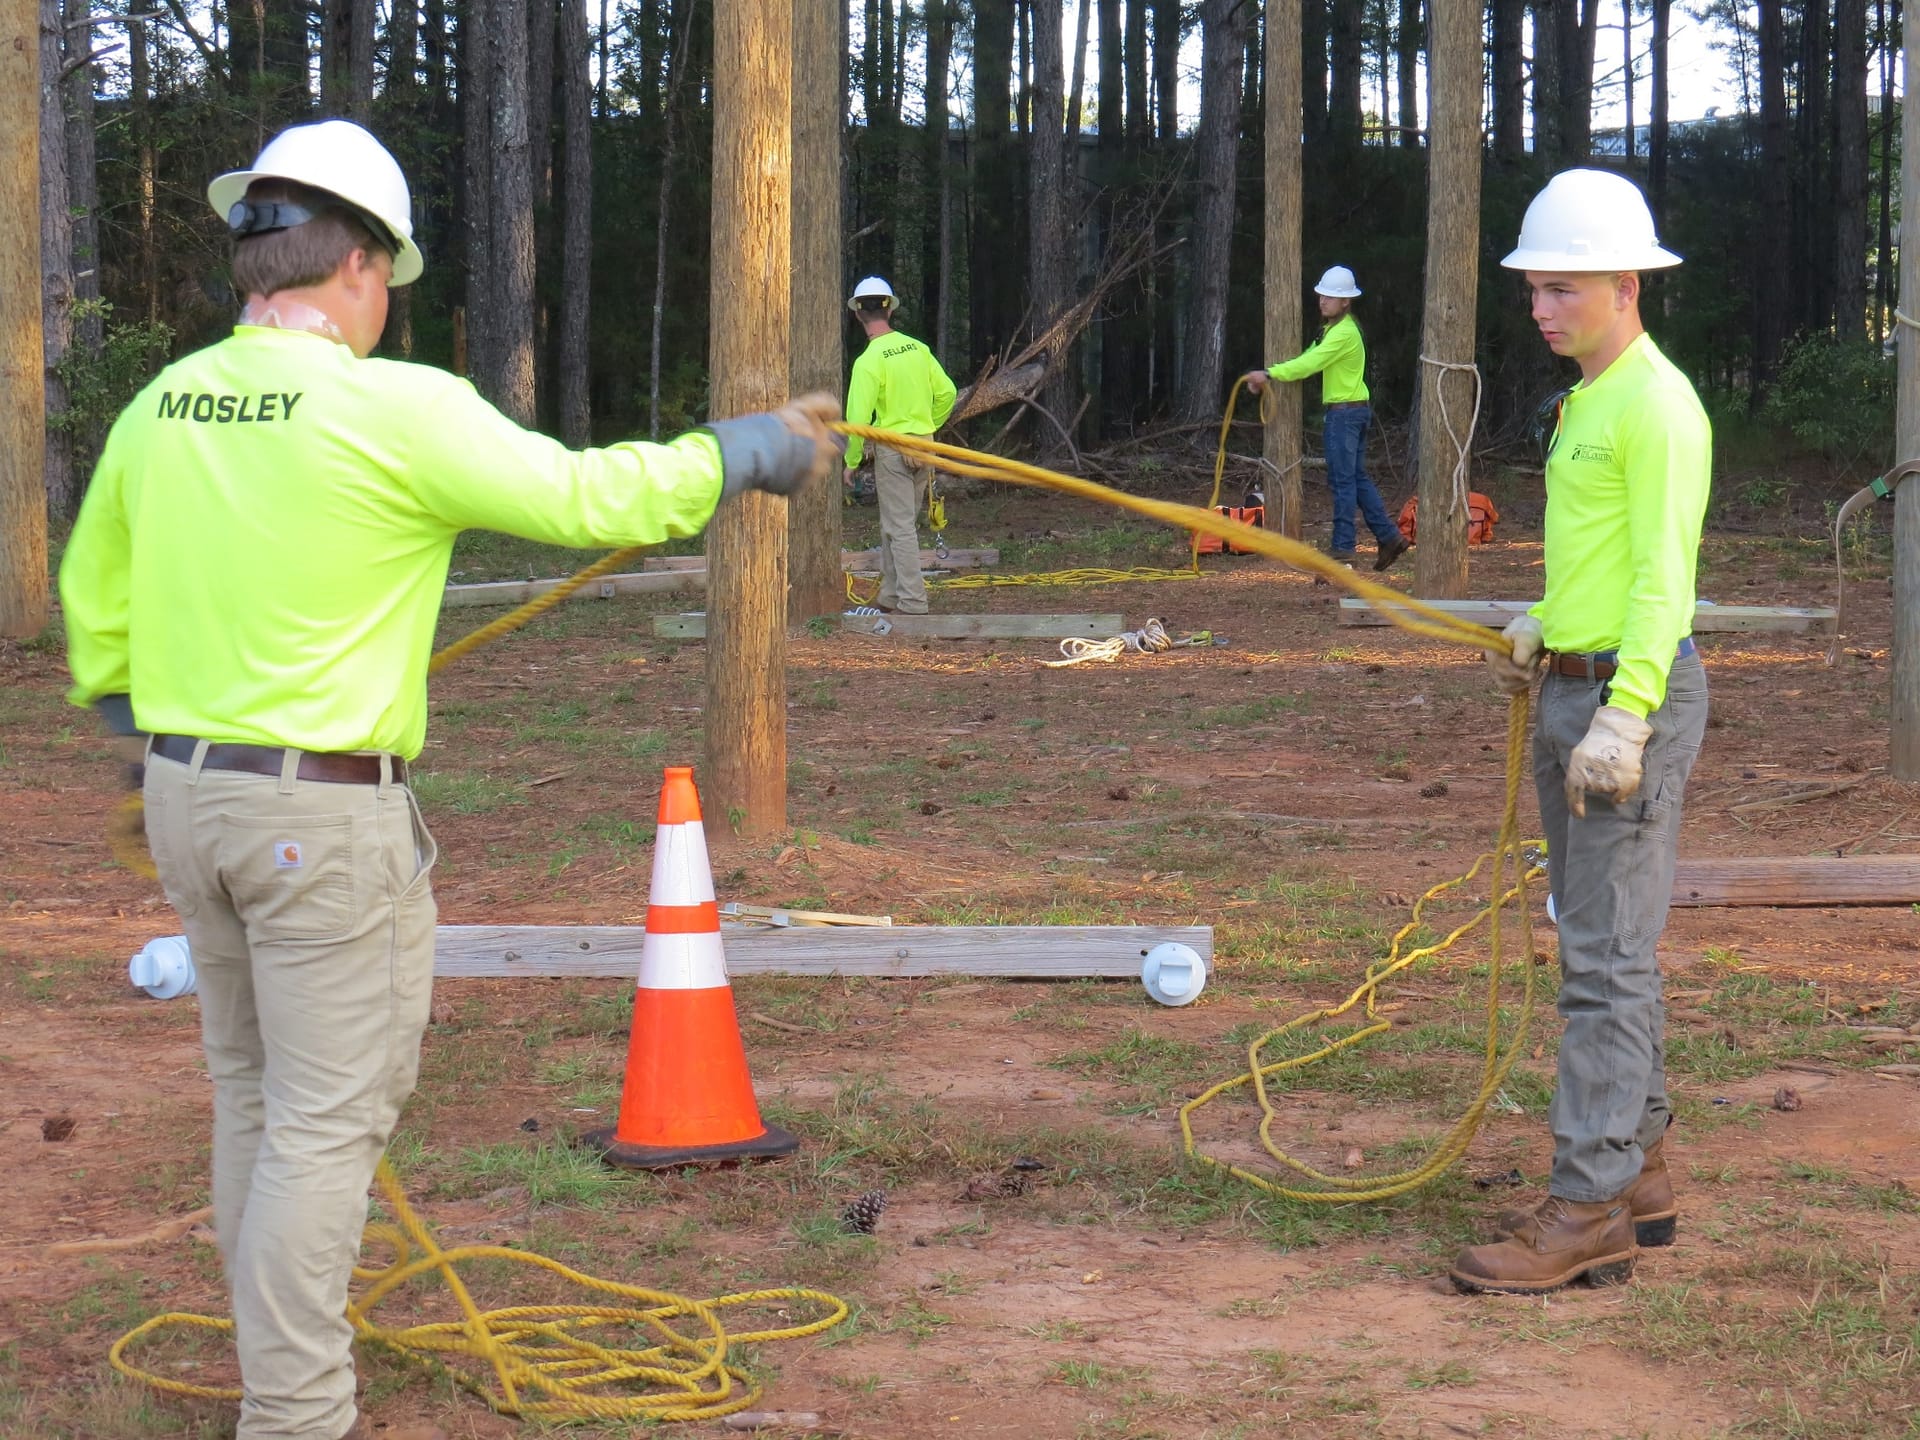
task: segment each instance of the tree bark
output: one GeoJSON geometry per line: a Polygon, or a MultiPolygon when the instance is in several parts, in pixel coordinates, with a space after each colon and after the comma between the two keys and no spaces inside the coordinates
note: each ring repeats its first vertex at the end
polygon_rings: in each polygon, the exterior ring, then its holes
{"type": "Polygon", "coordinates": [[[1897,47],[1895,38],[1901,29],[1901,0],[1876,0],[1877,29],[1881,39],[1881,90],[1878,207],[1878,245],[1875,298],[1875,337],[1882,340],[1891,321],[1895,285],[1892,214],[1894,89],[1897,47]]]}
{"type": "Polygon", "coordinates": [[[374,82],[375,0],[322,0],[322,106],[330,114],[344,116],[364,125],[370,119],[374,82]]]}
{"type": "MultiPolygon", "coordinates": [[[[1301,143],[1300,0],[1266,0],[1265,23],[1266,102],[1265,107],[1265,195],[1263,357],[1268,363],[1298,353],[1301,339],[1303,191],[1301,143]]],[[[1302,451],[1302,386],[1273,386],[1273,416],[1264,429],[1264,456],[1279,478],[1269,503],[1277,505],[1276,528],[1295,540],[1303,534],[1302,451]]]]}
{"type": "Polygon", "coordinates": [[[0,637],[38,636],[48,620],[47,496],[43,471],[45,459],[45,397],[41,305],[42,268],[39,204],[40,9],[35,0],[0,0],[0,637]]]}
{"type": "Polygon", "coordinates": [[[492,283],[480,301],[491,313],[486,327],[490,345],[484,359],[475,351],[476,383],[493,403],[523,426],[533,427],[536,417],[535,324],[535,231],[528,53],[520,39],[529,33],[528,0],[489,0],[488,97],[490,111],[491,187],[490,191],[492,283]]]}
{"type": "MultiPolygon", "coordinates": [[[[842,395],[843,335],[847,324],[842,281],[840,183],[842,25],[845,6],[838,0],[794,0],[792,60],[792,298],[789,387],[794,394],[821,391],[842,395]]],[[[790,616],[797,620],[838,613],[844,606],[842,550],[842,489],[837,474],[830,483],[808,487],[793,498],[789,514],[790,616]]],[[[932,163],[943,174],[946,116],[944,55],[936,68],[931,52],[928,65],[927,128],[932,163]]],[[[951,34],[952,20],[943,0],[930,0],[929,27],[931,51],[941,50],[940,33],[951,34]]],[[[938,304],[939,280],[933,286],[938,304]]]]}
{"type": "Polygon", "coordinates": [[[1835,11],[1833,72],[1835,133],[1834,188],[1835,321],[1838,338],[1856,343],[1866,337],[1866,289],[1868,166],[1866,0],[1837,0],[1835,11]]]}
{"type": "MultiPolygon", "coordinates": [[[[71,347],[97,360],[104,344],[104,318],[97,303],[102,297],[98,217],[98,189],[95,126],[95,87],[100,73],[91,61],[96,31],[87,22],[92,15],[86,0],[64,0],[66,61],[65,140],[70,210],[74,301],[71,347]]],[[[81,498],[104,437],[97,422],[89,420],[85,429],[70,432],[70,450],[76,502],[81,498]]]]}
{"type": "MultiPolygon", "coordinates": [[[[926,19],[928,39],[923,150],[924,202],[930,221],[922,251],[922,324],[932,323],[932,346],[944,365],[949,363],[950,307],[952,272],[952,168],[949,155],[951,121],[947,71],[951,61],[957,6],[949,0],[929,0],[926,19]]],[[[836,175],[839,167],[838,130],[841,121],[836,113],[834,164],[836,175]]],[[[835,197],[833,224],[838,234],[839,208],[835,197]]],[[[796,156],[802,152],[801,138],[796,120],[796,156]]],[[[839,330],[835,330],[835,352],[839,352],[839,330]]],[[[840,378],[836,360],[835,385],[840,378]]],[[[840,93],[836,81],[832,93],[840,93]]],[[[801,201],[796,194],[796,213],[801,201]]]]}
{"type": "Polygon", "coordinates": [[[1014,0],[977,0],[974,9],[974,136],[972,166],[972,216],[969,249],[970,369],[984,363],[1010,342],[1020,314],[1020,246],[1025,240],[1017,224],[1021,206],[1017,155],[1009,132],[1013,98],[1014,0]]]}
{"type": "Polygon", "coordinates": [[[1353,147],[1360,143],[1363,122],[1362,81],[1363,56],[1361,0],[1332,0],[1330,31],[1331,80],[1328,103],[1328,137],[1336,146],[1353,147]]]}
{"type": "MultiPolygon", "coordinates": [[[[1893,601],[1890,692],[1890,770],[1896,780],[1920,780],[1920,486],[1910,479],[1895,490],[1893,601]]],[[[1920,330],[1898,325],[1896,460],[1920,454],[1920,330]]],[[[1901,212],[1899,307],[1910,316],[1920,305],[1920,205],[1906,205],[1901,212]]],[[[1901,195],[1920,196],[1920,105],[1902,105],[1901,195]]],[[[1908,95],[1920,57],[1920,7],[1909,6],[1904,16],[1903,33],[1908,95]]]]}
{"type": "Polygon", "coordinates": [[[40,240],[44,410],[48,426],[39,442],[44,450],[44,480],[49,517],[56,522],[69,521],[77,508],[78,490],[73,472],[71,434],[65,427],[68,389],[58,369],[65,363],[72,337],[73,275],[72,211],[68,183],[62,0],[39,0],[39,112],[35,132],[39,140],[39,194],[37,200],[40,240]]]}
{"type": "Polygon", "coordinates": [[[1122,0],[1098,0],[1099,28],[1099,79],[1098,116],[1099,141],[1101,149],[1110,153],[1118,150],[1123,140],[1125,77],[1122,24],[1122,0]]]}
{"type": "Polygon", "coordinates": [[[1429,598],[1459,598],[1468,592],[1467,538],[1470,455],[1463,458],[1475,407],[1476,380],[1471,371],[1443,367],[1474,365],[1475,351],[1481,163],[1481,101],[1485,74],[1479,17],[1470,6],[1435,5],[1430,28],[1428,224],[1422,340],[1418,506],[1419,522],[1414,593],[1429,598]]]}
{"type": "MultiPolygon", "coordinates": [[[[791,0],[715,0],[711,344],[712,413],[723,417],[776,406],[786,397],[790,345],[791,153],[790,49],[794,40],[791,0]]],[[[710,524],[706,682],[707,823],[710,833],[761,836],[786,828],[786,626],[788,501],[753,491],[722,506],[710,524]]]]}
{"type": "MultiPolygon", "coordinates": [[[[381,107],[389,144],[410,152],[419,124],[419,0],[394,0],[388,31],[388,54],[385,85],[381,107]]],[[[392,290],[380,348],[384,353],[411,360],[414,350],[412,285],[392,290]]],[[[417,192],[413,197],[416,226],[424,209],[424,195],[417,192]]]]}
{"type": "MultiPolygon", "coordinates": [[[[1028,292],[1032,308],[1032,333],[1039,335],[1068,309],[1073,302],[1074,262],[1068,209],[1070,176],[1064,125],[1063,0],[1031,0],[1033,35],[1033,95],[1029,134],[1028,238],[1030,261],[1028,292]]],[[[1064,424],[1078,393],[1077,378],[1070,363],[1049,368],[1042,401],[1064,424]]]]}
{"type": "Polygon", "coordinates": [[[493,157],[491,0],[458,0],[457,65],[463,139],[462,208],[466,236],[465,333],[466,365],[455,370],[474,378],[482,393],[488,392],[495,348],[491,332],[496,313],[494,296],[496,227],[493,200],[493,157]]]}
{"type": "Polygon", "coordinates": [[[1142,145],[1151,137],[1152,129],[1149,96],[1149,65],[1147,35],[1147,0],[1126,0],[1124,49],[1126,118],[1125,131],[1128,140],[1137,146],[1142,145]]]}
{"type": "Polygon", "coordinates": [[[1195,204],[1189,339],[1180,410],[1183,419],[1194,423],[1218,414],[1223,398],[1223,360],[1235,195],[1237,124],[1239,118],[1241,66],[1247,9],[1233,0],[1202,0],[1199,9],[1201,29],[1201,112],[1194,143],[1197,198],[1195,204]]]}
{"type": "Polygon", "coordinates": [[[1492,0],[1491,30],[1492,149],[1495,157],[1510,165],[1520,160],[1525,152],[1525,101],[1523,36],[1526,0],[1492,0]]]}
{"type": "Polygon", "coordinates": [[[1179,53],[1182,35],[1182,6],[1161,1],[1153,6],[1153,50],[1152,65],[1156,98],[1157,136],[1163,146],[1170,143],[1178,137],[1179,53]]]}
{"type": "Polygon", "coordinates": [[[1326,137],[1329,123],[1328,52],[1330,0],[1302,0],[1302,62],[1303,132],[1310,146],[1326,137]]]}
{"type": "Polygon", "coordinates": [[[1657,225],[1664,228],[1667,216],[1667,187],[1670,151],[1670,88],[1669,51],[1672,0],[1650,0],[1652,8],[1649,147],[1649,183],[1650,199],[1657,225]]]}
{"type": "Polygon", "coordinates": [[[155,231],[155,172],[156,160],[151,107],[151,89],[147,21],[140,16],[140,0],[125,0],[124,15],[129,57],[128,104],[131,142],[135,159],[136,225],[138,236],[138,269],[144,316],[150,327],[159,321],[158,261],[155,231]]]}
{"type": "Polygon", "coordinates": [[[1066,126],[1069,142],[1076,141],[1083,128],[1085,97],[1086,54],[1093,0],[1078,0],[1073,60],[1066,104],[1066,126]]]}
{"type": "Polygon", "coordinates": [[[1416,148],[1421,144],[1420,121],[1417,106],[1417,71],[1424,38],[1421,0],[1399,0],[1398,23],[1396,29],[1396,74],[1399,144],[1405,148],[1416,148]]]}
{"type": "Polygon", "coordinates": [[[1799,54],[1790,88],[1796,99],[1795,136],[1790,149],[1793,180],[1793,223],[1789,269],[1797,281],[1792,291],[1796,314],[1789,320],[1789,332],[1825,330],[1834,322],[1833,206],[1835,201],[1827,165],[1831,126],[1829,115],[1829,69],[1833,62],[1827,19],[1831,0],[1814,0],[1800,6],[1799,54]]]}
{"type": "Polygon", "coordinates": [[[1562,117],[1561,92],[1560,26],[1558,11],[1573,0],[1529,0],[1532,15],[1533,51],[1531,95],[1535,154],[1550,167],[1556,166],[1562,151],[1561,121],[1562,117]]]}
{"type": "Polygon", "coordinates": [[[593,174],[592,145],[592,53],[586,7],[590,0],[561,0],[560,18],[562,39],[558,52],[562,66],[564,153],[562,221],[562,294],[557,363],[558,416],[561,439],[570,446],[582,447],[592,439],[589,390],[593,174]]]}
{"type": "Polygon", "coordinates": [[[1760,207],[1763,229],[1774,241],[1760,247],[1754,313],[1754,356],[1749,399],[1757,406],[1777,367],[1792,318],[1787,237],[1793,233],[1788,119],[1785,86],[1785,38],[1783,0],[1759,0],[1758,64],[1760,73],[1762,160],[1760,183],[1760,207]]]}
{"type": "Polygon", "coordinates": [[[676,8],[677,28],[669,63],[669,77],[663,104],[663,136],[657,199],[654,257],[655,268],[651,318],[649,377],[649,435],[659,438],[663,339],[666,303],[667,258],[672,210],[672,183],[681,127],[680,98],[686,76],[691,67],[691,44],[694,9],[693,0],[680,0],[676,8]]]}
{"type": "Polygon", "coordinates": [[[1583,163],[1590,155],[1594,67],[1600,0],[1554,0],[1555,18],[1559,28],[1555,48],[1560,67],[1558,94],[1561,109],[1558,130],[1560,162],[1567,164],[1583,163]]]}

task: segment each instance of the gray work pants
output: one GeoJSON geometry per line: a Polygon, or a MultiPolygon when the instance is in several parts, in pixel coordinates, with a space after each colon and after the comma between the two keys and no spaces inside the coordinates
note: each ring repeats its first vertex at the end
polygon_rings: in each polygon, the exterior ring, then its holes
{"type": "Polygon", "coordinates": [[[903,613],[924,614],[928,612],[928,595],[920,564],[917,516],[924,504],[933,473],[931,465],[886,446],[875,446],[874,466],[881,534],[879,550],[881,585],[876,599],[880,606],[903,613]]]}
{"type": "Polygon", "coordinates": [[[1664,1012],[1656,947],[1668,913],[1685,786],[1703,740],[1708,708],[1706,673],[1697,655],[1675,660],[1665,702],[1651,715],[1641,788],[1621,805],[1589,795],[1584,820],[1570,817],[1564,794],[1565,766],[1606,697],[1606,683],[1549,673],[1541,689],[1534,745],[1535,775],[1558,923],[1561,978],[1558,1005],[1565,1024],[1558,1057],[1558,1083],[1548,1116],[1555,1141],[1551,1194],[1587,1204],[1612,1199],[1631,1186],[1642,1168],[1643,1148],[1661,1137],[1670,1118],[1664,1071],[1664,1012]]]}

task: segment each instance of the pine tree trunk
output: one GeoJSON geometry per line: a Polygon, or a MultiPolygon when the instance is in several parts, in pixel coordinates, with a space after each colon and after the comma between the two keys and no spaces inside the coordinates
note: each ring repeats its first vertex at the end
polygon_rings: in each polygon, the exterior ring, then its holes
{"type": "Polygon", "coordinates": [[[141,17],[141,0],[126,0],[124,12],[129,58],[128,104],[131,142],[135,156],[136,221],[139,263],[138,270],[145,322],[157,325],[159,314],[158,260],[155,230],[155,204],[156,160],[151,107],[151,84],[147,20],[141,17]]]}
{"type": "Polygon", "coordinates": [[[667,259],[672,211],[672,184],[682,122],[680,116],[680,95],[692,63],[691,46],[694,0],[678,0],[676,37],[669,60],[669,76],[663,103],[663,136],[657,197],[654,260],[655,267],[651,317],[649,376],[649,435],[658,439],[660,434],[662,351],[666,301],[667,259]]]}
{"type": "MultiPolygon", "coordinates": [[[[1301,149],[1300,0],[1268,0],[1265,12],[1266,111],[1263,359],[1269,362],[1298,353],[1301,331],[1303,190],[1301,149]]],[[[1302,386],[1275,386],[1273,418],[1264,430],[1264,456],[1280,479],[1268,500],[1277,510],[1273,523],[1289,538],[1302,536],[1302,386]]]]}
{"type": "Polygon", "coordinates": [[[562,0],[560,13],[564,140],[563,204],[559,207],[562,220],[562,292],[557,364],[559,435],[568,446],[582,447],[591,441],[590,384],[590,331],[593,185],[591,49],[586,7],[590,0],[562,0]]]}
{"type": "Polygon", "coordinates": [[[40,634],[48,619],[47,492],[44,477],[45,437],[39,204],[40,8],[35,0],[0,0],[0,636],[28,638],[40,634]]]}
{"type": "Polygon", "coordinates": [[[1163,147],[1178,137],[1179,53],[1182,35],[1182,6],[1161,1],[1153,6],[1153,42],[1152,71],[1156,99],[1157,135],[1163,147]]]}
{"type": "Polygon", "coordinates": [[[374,0],[322,0],[321,65],[322,105],[328,114],[347,117],[363,124],[370,118],[373,89],[375,13],[374,0]]]}
{"type": "Polygon", "coordinates": [[[44,410],[48,426],[42,438],[46,500],[50,518],[58,524],[72,519],[79,497],[75,481],[70,432],[64,428],[68,390],[58,368],[65,363],[72,337],[73,275],[72,213],[67,170],[62,0],[39,0],[40,35],[38,140],[40,237],[44,410]]]}
{"type": "Polygon", "coordinates": [[[1329,124],[1328,51],[1330,0],[1302,0],[1302,60],[1303,132],[1310,146],[1326,137],[1329,124]]]}
{"type": "Polygon", "coordinates": [[[1333,0],[1330,29],[1331,80],[1328,105],[1328,137],[1335,145],[1353,147],[1360,143],[1363,121],[1362,86],[1362,66],[1363,58],[1361,0],[1333,0]]]}
{"type": "Polygon", "coordinates": [[[558,184],[554,169],[555,138],[554,123],[559,96],[556,87],[556,45],[560,0],[528,0],[528,103],[527,110],[529,165],[532,193],[534,264],[532,292],[535,423],[543,429],[556,428],[557,385],[554,373],[552,307],[556,292],[555,278],[561,267],[559,224],[554,204],[558,184]]]}
{"type": "Polygon", "coordinates": [[[1532,16],[1533,53],[1531,97],[1535,154],[1550,168],[1557,167],[1563,148],[1561,129],[1562,109],[1559,11],[1574,0],[1529,0],[1532,16]]]}
{"type": "MultiPolygon", "coordinates": [[[[792,298],[789,387],[793,394],[821,391],[842,395],[843,336],[847,322],[842,280],[840,184],[842,26],[846,9],[840,0],[794,0],[792,59],[792,298]]],[[[793,498],[789,514],[790,618],[797,620],[838,613],[845,603],[842,561],[842,487],[837,474],[827,483],[808,487],[793,498]]],[[[952,19],[942,0],[930,0],[927,113],[930,178],[944,171],[946,107],[943,33],[950,36],[952,19]]],[[[929,273],[935,300],[939,300],[937,274],[929,273]]]]}
{"type": "MultiPolygon", "coordinates": [[[[394,0],[388,32],[388,58],[382,108],[389,147],[397,146],[403,153],[411,150],[419,124],[419,0],[394,0]]],[[[380,346],[383,354],[411,360],[414,348],[412,286],[403,286],[390,292],[388,316],[380,346]]],[[[419,225],[424,207],[422,194],[414,194],[415,224],[419,225]]]]}
{"type": "MultiPolygon", "coordinates": [[[[926,19],[928,42],[925,94],[925,122],[922,150],[923,199],[930,222],[922,249],[922,325],[932,323],[932,346],[944,365],[949,362],[952,237],[952,182],[949,146],[951,121],[947,71],[951,61],[957,6],[949,0],[929,0],[926,19]]],[[[839,118],[836,111],[833,164],[838,175],[839,160],[838,137],[839,118]]],[[[838,233],[840,211],[835,197],[833,224],[838,233]]],[[[838,96],[836,49],[833,93],[838,96]]],[[[796,120],[796,154],[802,143],[796,120]]],[[[836,327],[835,349],[837,357],[839,332],[836,327]]],[[[835,389],[840,377],[835,369],[835,389]]]]}
{"type": "Polygon", "coordinates": [[[1417,545],[1414,594],[1431,598],[1458,598],[1467,594],[1467,492],[1471,489],[1470,458],[1460,455],[1474,411],[1475,382],[1471,371],[1442,368],[1448,365],[1471,366],[1475,360],[1481,156],[1481,100],[1485,77],[1479,16],[1468,6],[1435,5],[1430,28],[1428,224],[1422,341],[1417,545]]]}
{"type": "Polygon", "coordinates": [[[1557,0],[1561,28],[1557,47],[1561,67],[1560,98],[1561,102],[1560,159],[1565,164],[1582,163],[1590,157],[1594,69],[1600,0],[1557,0]]]}
{"type": "Polygon", "coordinates": [[[1421,0],[1399,0],[1398,21],[1396,28],[1397,65],[1396,72],[1399,143],[1404,148],[1416,148],[1421,144],[1420,121],[1417,105],[1418,64],[1424,41],[1421,0]]]}
{"type": "Polygon", "coordinates": [[[1796,103],[1791,154],[1793,227],[1790,233],[1789,272],[1798,280],[1791,290],[1795,308],[1789,323],[1790,332],[1828,329],[1833,319],[1833,194],[1826,164],[1831,125],[1828,112],[1828,69],[1831,62],[1827,17],[1830,0],[1815,0],[1800,7],[1799,52],[1789,87],[1796,103]]]}
{"type": "Polygon", "coordinates": [[[1897,39],[1902,27],[1902,0],[1876,0],[1876,22],[1881,41],[1880,169],[1878,191],[1878,236],[1875,299],[1875,338],[1883,341],[1887,327],[1892,326],[1891,312],[1894,301],[1894,264],[1892,212],[1892,184],[1895,165],[1893,135],[1895,109],[1894,76],[1898,52],[1897,39]]]}
{"type": "Polygon", "coordinates": [[[1122,27],[1122,0],[1098,0],[1100,48],[1098,114],[1099,141],[1101,149],[1110,155],[1117,154],[1123,140],[1125,78],[1122,27]]]}
{"type": "MultiPolygon", "coordinates": [[[[1031,0],[1033,35],[1033,97],[1029,136],[1029,185],[1028,204],[1030,269],[1028,291],[1033,313],[1032,330],[1037,336],[1072,304],[1074,271],[1069,219],[1069,174],[1064,125],[1065,103],[1063,64],[1063,0],[1031,0]]],[[[1041,402],[1064,424],[1071,423],[1078,390],[1077,377],[1066,359],[1048,371],[1041,402]]]]}
{"type": "Polygon", "coordinates": [[[1018,224],[1021,208],[1017,155],[1010,136],[1010,116],[1013,102],[1014,0],[976,0],[974,11],[974,136],[972,164],[972,218],[969,248],[970,368],[977,368],[1009,343],[1020,317],[1021,249],[1026,238],[1018,224]]]}
{"type": "Polygon", "coordinates": [[[1834,105],[1834,254],[1836,332],[1841,341],[1858,342],[1866,335],[1867,186],[1867,61],[1865,0],[1836,0],[1833,69],[1834,105]]]}
{"type": "Polygon", "coordinates": [[[1070,144],[1076,141],[1083,128],[1085,103],[1086,53],[1093,0],[1078,0],[1076,26],[1071,74],[1066,103],[1066,129],[1070,144]]]}
{"type": "Polygon", "coordinates": [[[1757,406],[1776,369],[1792,319],[1787,238],[1793,231],[1788,119],[1785,84],[1786,42],[1782,0],[1759,0],[1758,66],[1760,71],[1762,162],[1760,182],[1760,209],[1763,231],[1775,241],[1760,248],[1754,311],[1754,361],[1750,383],[1750,400],[1757,406]]]}
{"type": "Polygon", "coordinates": [[[1147,0],[1125,0],[1124,66],[1125,72],[1126,137],[1135,145],[1143,145],[1152,134],[1149,87],[1147,0]]]}
{"type": "Polygon", "coordinates": [[[532,153],[528,54],[519,38],[529,34],[528,0],[489,0],[488,21],[494,40],[489,46],[488,102],[491,113],[491,233],[492,285],[483,300],[492,313],[488,325],[491,352],[484,370],[476,361],[476,380],[483,394],[522,426],[533,427],[536,417],[535,337],[536,333],[535,191],[532,153]]]}
{"type": "MultiPolygon", "coordinates": [[[[791,146],[790,58],[794,13],[788,0],[715,0],[713,186],[710,344],[712,413],[724,417],[775,406],[786,396],[790,344],[791,146]]],[[[705,813],[710,833],[763,837],[786,827],[786,647],[788,501],[753,491],[720,508],[709,527],[705,813]]]]}
{"type": "Polygon", "coordinates": [[[1652,11],[1649,146],[1649,182],[1650,200],[1657,225],[1664,227],[1667,216],[1667,186],[1670,152],[1670,126],[1669,117],[1670,89],[1669,50],[1672,0],[1651,0],[1652,11]]]}
{"type": "MultiPolygon", "coordinates": [[[[104,320],[97,303],[101,298],[101,262],[98,227],[98,192],[95,125],[95,87],[100,73],[87,59],[93,48],[96,33],[86,22],[92,13],[85,0],[64,0],[66,19],[65,43],[68,72],[65,100],[66,146],[75,303],[71,347],[97,360],[104,345],[104,320]]],[[[96,422],[69,434],[77,499],[81,497],[104,438],[96,422]]]]}
{"type": "Polygon", "coordinates": [[[1236,148],[1240,103],[1241,62],[1248,11],[1234,0],[1202,0],[1199,10],[1201,29],[1201,112],[1195,139],[1194,175],[1198,196],[1195,204],[1189,337],[1180,411],[1183,419],[1194,423],[1218,415],[1223,399],[1223,361],[1236,179],[1236,148]]]}
{"type": "Polygon", "coordinates": [[[1492,148],[1497,158],[1510,164],[1518,161],[1525,153],[1525,102],[1523,36],[1526,0],[1492,0],[1491,85],[1493,99],[1492,148]]]}
{"type": "Polygon", "coordinates": [[[489,39],[493,20],[491,0],[457,0],[457,58],[463,141],[462,208],[466,238],[465,329],[465,365],[455,364],[456,372],[468,374],[486,394],[494,367],[495,261],[496,226],[492,192],[493,134],[491,88],[493,42],[489,39]]]}

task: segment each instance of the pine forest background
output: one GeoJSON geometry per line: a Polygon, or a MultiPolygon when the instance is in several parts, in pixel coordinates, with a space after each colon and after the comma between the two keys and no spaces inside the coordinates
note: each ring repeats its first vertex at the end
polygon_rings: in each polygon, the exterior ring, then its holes
{"type": "MultiPolygon", "coordinates": [[[[42,197],[51,513],[69,518],[110,418],[163,360],[219,338],[233,321],[223,228],[204,203],[205,183],[289,122],[342,114],[373,126],[409,171],[427,275],[397,298],[382,352],[464,370],[505,411],[576,443],[679,430],[706,414],[712,0],[130,0],[117,12],[74,0],[42,0],[42,197]]],[[[1060,426],[1027,425],[1004,443],[1090,447],[1216,418],[1233,373],[1279,356],[1262,356],[1262,11],[1252,0],[856,0],[841,14],[844,279],[885,274],[902,298],[900,326],[928,340],[963,384],[1063,319],[1070,338],[1039,397],[1060,426]]],[[[1900,0],[1488,0],[1477,355],[1486,379],[1482,442],[1517,440],[1544,396],[1569,379],[1533,336],[1518,279],[1498,268],[1529,197],[1552,171],[1583,162],[1623,168],[1647,187],[1667,241],[1688,263],[1652,281],[1649,328],[1696,381],[1720,424],[1774,431],[1844,467],[1883,460],[1891,445],[1893,272],[1900,0]],[[1728,114],[1670,116],[1666,51],[1675,20],[1707,27],[1737,75],[1743,102],[1728,114]],[[1592,116],[1625,100],[1626,127],[1596,134],[1592,116]]],[[[1304,276],[1344,262],[1361,276],[1376,409],[1389,421],[1413,418],[1426,239],[1425,21],[1421,0],[1302,0],[1304,276]]]]}

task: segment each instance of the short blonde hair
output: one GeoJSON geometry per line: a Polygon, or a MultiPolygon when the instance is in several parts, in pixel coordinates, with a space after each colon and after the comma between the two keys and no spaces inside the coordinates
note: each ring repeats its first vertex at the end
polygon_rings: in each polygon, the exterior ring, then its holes
{"type": "Polygon", "coordinates": [[[235,287],[242,295],[266,295],[325,282],[356,249],[393,255],[390,245],[352,209],[329,193],[283,179],[256,180],[247,190],[248,201],[293,203],[314,212],[313,219],[286,229],[236,238],[231,269],[235,287]]]}

